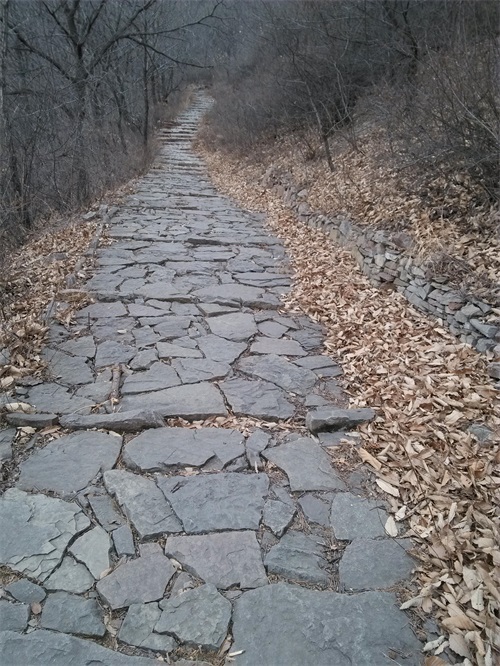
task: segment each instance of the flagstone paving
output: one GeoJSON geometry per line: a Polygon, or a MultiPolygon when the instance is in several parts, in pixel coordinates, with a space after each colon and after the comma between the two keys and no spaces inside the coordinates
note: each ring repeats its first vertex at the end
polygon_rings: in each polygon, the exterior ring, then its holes
{"type": "Polygon", "coordinates": [[[200,94],[175,127],[166,131],[157,164],[137,184],[136,191],[117,208],[107,230],[114,243],[98,248],[96,269],[86,286],[95,301],[79,311],[71,325],[52,324],[43,357],[48,365],[47,380],[21,384],[19,397],[34,408],[34,414],[10,414],[10,427],[0,432],[0,459],[13,468],[11,487],[0,498],[0,564],[6,583],[0,593],[0,664],[7,666],[147,665],[161,658],[177,665],[222,663],[228,651],[235,666],[379,666],[421,664],[421,646],[394,592],[414,567],[407,539],[391,539],[383,529],[388,516],[384,502],[363,493],[358,476],[349,481],[330,454],[346,431],[375,416],[371,410],[346,410],[338,403],[341,368],[322,353],[322,328],[303,315],[283,313],[280,298],[291,285],[283,244],[263,227],[263,215],[247,212],[215,190],[190,145],[209,102],[200,94]],[[20,454],[13,441],[18,426],[41,428],[59,423],[67,432],[47,443],[43,438],[20,454]],[[259,427],[259,419],[288,426],[271,430],[259,427]],[[217,417],[233,417],[224,428],[211,427],[217,417]],[[179,419],[205,421],[204,427],[188,428],[179,419]]]}

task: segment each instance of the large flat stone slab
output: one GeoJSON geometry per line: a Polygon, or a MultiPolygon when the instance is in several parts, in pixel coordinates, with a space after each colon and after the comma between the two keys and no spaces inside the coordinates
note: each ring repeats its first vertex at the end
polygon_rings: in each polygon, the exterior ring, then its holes
{"type": "Polygon", "coordinates": [[[260,378],[272,383],[287,391],[295,393],[299,395],[308,395],[318,379],[315,373],[305,368],[298,367],[281,356],[270,354],[266,356],[250,356],[241,360],[239,364],[239,369],[246,374],[251,376],[260,378]]]}
{"type": "Polygon", "coordinates": [[[243,651],[238,657],[238,666],[305,666],[391,666],[395,662],[389,655],[394,651],[398,654],[397,661],[406,666],[419,666],[421,662],[421,645],[412,632],[406,615],[397,609],[398,603],[394,595],[383,592],[366,592],[361,594],[347,595],[326,591],[317,591],[282,583],[245,592],[236,602],[233,617],[234,652],[243,651]]]}
{"type": "Polygon", "coordinates": [[[70,556],[65,556],[60,565],[44,582],[45,588],[50,591],[64,591],[77,594],[83,593],[90,589],[95,583],[95,579],[83,563],[78,562],[70,556]]]}
{"type": "Polygon", "coordinates": [[[126,377],[121,388],[121,393],[125,395],[143,393],[165,389],[179,385],[181,382],[178,375],[172,367],[162,362],[155,362],[148,370],[141,372],[137,372],[126,377]]]}
{"type": "Polygon", "coordinates": [[[77,413],[81,415],[89,414],[95,403],[93,400],[69,392],[67,388],[54,383],[45,383],[33,387],[29,390],[27,402],[36,408],[37,412],[44,412],[51,413],[55,411],[58,414],[70,414],[77,413]]]}
{"type": "Polygon", "coordinates": [[[120,432],[136,432],[144,428],[161,427],[164,425],[163,418],[156,412],[146,409],[136,409],[107,414],[94,414],[84,415],[72,414],[61,417],[59,422],[62,427],[70,429],[81,430],[85,430],[95,428],[107,429],[120,432]]]}
{"type": "Polygon", "coordinates": [[[330,519],[335,538],[341,540],[367,539],[387,536],[384,528],[388,515],[383,506],[383,502],[359,497],[350,493],[337,493],[332,500],[330,519]]]}
{"type": "Polygon", "coordinates": [[[245,453],[244,437],[238,431],[226,429],[208,428],[194,429],[182,428],[163,428],[154,430],[147,430],[127,443],[124,452],[124,461],[129,467],[143,471],[162,471],[170,466],[202,466],[215,456],[224,466],[245,453]]]}
{"type": "Polygon", "coordinates": [[[294,340],[278,339],[264,337],[259,339],[258,339],[251,345],[250,350],[252,354],[266,354],[292,356],[305,356],[308,354],[299,343],[294,340]]]}
{"type": "Polygon", "coordinates": [[[151,658],[129,656],[102,646],[92,641],[61,633],[45,630],[38,630],[26,635],[8,631],[0,633],[0,663],[10,666],[27,666],[31,664],[57,666],[88,666],[92,664],[102,664],[106,666],[151,666],[151,658]]]}
{"type": "Polygon", "coordinates": [[[407,541],[386,538],[378,540],[370,539],[355,539],[346,549],[339,564],[339,573],[340,583],[345,589],[357,591],[363,590],[388,588],[409,577],[416,564],[406,552],[406,548],[410,545],[407,541]]]}
{"type": "Polygon", "coordinates": [[[237,415],[250,416],[270,420],[287,419],[292,417],[295,411],[294,406],[287,400],[283,391],[274,384],[261,380],[249,380],[237,378],[224,381],[219,384],[233,412],[237,415]]]}
{"type": "Polygon", "coordinates": [[[216,651],[222,644],[227,634],[231,615],[231,605],[229,601],[219,594],[215,586],[207,584],[185,592],[177,597],[159,602],[163,612],[155,627],[156,632],[170,634],[186,645],[197,646],[216,651]]]}
{"type": "Polygon", "coordinates": [[[157,412],[165,417],[179,417],[187,419],[203,419],[212,416],[225,416],[227,412],[221,393],[215,386],[206,382],[175,387],[155,392],[124,397],[121,404],[124,410],[147,408],[157,412]]]}
{"type": "Polygon", "coordinates": [[[78,505],[43,495],[31,495],[12,487],[6,491],[0,501],[0,563],[27,576],[44,581],[61,562],[65,548],[74,537],[88,527],[90,522],[78,505]]]}
{"type": "Polygon", "coordinates": [[[103,614],[95,599],[87,599],[64,592],[58,592],[48,595],[43,608],[41,618],[41,628],[67,633],[92,637],[101,637],[105,634],[106,630],[103,620],[103,614]]]}
{"type": "Polygon", "coordinates": [[[201,337],[197,339],[198,347],[208,359],[219,362],[232,363],[246,350],[247,346],[245,343],[241,343],[230,341],[215,335],[209,334],[201,337]]]}
{"type": "Polygon", "coordinates": [[[177,643],[171,636],[155,633],[154,628],[158,621],[162,612],[157,602],[153,602],[146,604],[134,604],[130,606],[128,610],[119,632],[118,637],[122,642],[139,647],[159,651],[169,652],[177,647],[177,643]]]}
{"type": "Polygon", "coordinates": [[[82,490],[95,478],[98,473],[113,468],[120,453],[122,438],[116,435],[109,435],[98,432],[83,432],[68,435],[48,443],[45,447],[36,449],[29,458],[20,465],[20,475],[17,486],[24,490],[52,491],[63,496],[71,496],[82,490]]]}
{"type": "Polygon", "coordinates": [[[110,567],[110,559],[111,541],[107,532],[100,526],[96,526],[76,539],[76,541],[69,547],[69,551],[77,561],[85,565],[95,579],[99,579],[103,573],[110,567]]]}
{"type": "Polygon", "coordinates": [[[332,468],[329,456],[314,440],[307,438],[301,438],[276,447],[266,449],[262,455],[282,469],[288,476],[292,491],[331,490],[345,490],[345,485],[332,468]]]}
{"type": "Polygon", "coordinates": [[[166,554],[181,563],[184,570],[221,589],[226,589],[236,585],[243,589],[256,587],[267,584],[267,578],[262,561],[260,548],[254,532],[248,531],[225,532],[196,536],[176,536],[168,537],[165,548],[166,554]]]}
{"type": "Polygon", "coordinates": [[[252,306],[263,296],[263,289],[255,287],[233,284],[224,284],[222,285],[204,287],[193,292],[194,296],[204,303],[215,303],[223,305],[247,305],[252,306]]]}
{"type": "Polygon", "coordinates": [[[180,358],[172,361],[172,365],[178,374],[183,384],[188,384],[217,379],[223,379],[231,372],[231,368],[229,364],[224,362],[220,362],[209,359],[180,358]]]}
{"type": "Polygon", "coordinates": [[[185,532],[192,534],[214,531],[231,530],[258,529],[261,517],[265,497],[268,491],[269,480],[266,474],[215,473],[189,477],[158,477],[157,483],[182,523],[185,532]]]}
{"type": "Polygon", "coordinates": [[[158,536],[168,533],[175,533],[182,530],[182,526],[165,497],[152,480],[124,470],[112,470],[104,473],[104,481],[107,491],[114,496],[134,526],[141,538],[152,536],[158,536]]]}
{"type": "Polygon", "coordinates": [[[312,535],[307,535],[300,532],[289,532],[269,551],[264,560],[268,572],[283,576],[292,581],[298,581],[313,584],[327,584],[329,580],[324,557],[324,547],[320,540],[312,535]]]}
{"type": "Polygon", "coordinates": [[[237,312],[214,317],[210,317],[207,321],[209,327],[212,333],[226,339],[237,342],[242,342],[247,340],[257,333],[257,327],[253,315],[246,313],[237,312]]]}
{"type": "Polygon", "coordinates": [[[28,624],[29,614],[29,606],[25,604],[16,604],[10,603],[6,600],[0,598],[0,643],[1,641],[1,631],[12,631],[21,632],[25,630],[28,624]]]}
{"type": "Polygon", "coordinates": [[[42,354],[47,363],[47,371],[50,378],[63,384],[72,386],[74,385],[87,384],[92,382],[94,378],[91,370],[87,363],[86,357],[73,356],[59,350],[49,349],[42,354]]]}
{"type": "Polygon", "coordinates": [[[96,586],[99,595],[113,610],[129,606],[132,604],[145,603],[158,600],[163,598],[166,586],[176,571],[170,560],[160,553],[150,553],[120,565],[112,572],[100,580],[96,586]]]}

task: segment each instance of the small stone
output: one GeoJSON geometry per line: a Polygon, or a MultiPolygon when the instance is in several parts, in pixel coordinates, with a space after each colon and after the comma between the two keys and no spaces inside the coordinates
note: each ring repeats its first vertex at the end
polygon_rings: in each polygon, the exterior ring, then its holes
{"type": "Polygon", "coordinates": [[[16,435],[16,428],[8,428],[6,429],[0,430],[0,464],[12,458],[12,444],[16,435]]]}
{"type": "Polygon", "coordinates": [[[332,468],[328,454],[315,442],[308,438],[301,438],[267,450],[263,453],[264,457],[280,467],[288,476],[292,491],[331,490],[340,490],[345,489],[345,485],[332,468]]]}
{"type": "Polygon", "coordinates": [[[348,493],[337,493],[332,500],[331,509],[331,525],[336,539],[353,541],[353,539],[382,537],[387,536],[384,527],[388,517],[387,512],[380,507],[382,502],[367,499],[348,493]]]}
{"type": "Polygon", "coordinates": [[[103,622],[103,614],[95,599],[86,599],[63,592],[58,592],[48,595],[42,611],[41,620],[41,626],[45,629],[50,629],[61,632],[94,637],[101,637],[107,632],[103,622]]]}
{"type": "Polygon", "coordinates": [[[292,522],[296,512],[293,507],[280,501],[268,500],[264,506],[263,517],[263,524],[267,526],[277,537],[281,537],[292,522]]]}
{"type": "Polygon", "coordinates": [[[174,536],[167,539],[165,553],[170,557],[180,562],[184,569],[206,582],[213,584],[220,589],[226,589],[237,584],[241,588],[250,588],[267,584],[267,578],[262,561],[259,545],[254,532],[248,531],[237,532],[225,532],[195,536],[174,536]]]}
{"type": "Polygon", "coordinates": [[[215,586],[207,584],[186,592],[178,597],[160,602],[160,606],[163,612],[155,627],[155,631],[159,633],[166,633],[174,635],[180,642],[216,651],[222,645],[227,633],[231,616],[231,603],[216,591],[215,586]]]}
{"type": "Polygon", "coordinates": [[[114,505],[113,500],[102,490],[90,492],[86,495],[87,499],[98,522],[108,532],[113,530],[123,524],[124,520],[122,515],[117,510],[114,505]]]}
{"type": "Polygon", "coordinates": [[[169,560],[161,554],[152,553],[124,563],[118,566],[114,571],[98,581],[96,588],[101,598],[114,610],[135,604],[156,601],[162,598],[168,583],[175,573],[175,569],[169,560]]]}
{"type": "Polygon", "coordinates": [[[96,428],[101,428],[121,432],[136,432],[144,428],[151,428],[162,427],[164,423],[163,419],[159,413],[146,409],[134,409],[108,414],[94,414],[82,416],[83,415],[73,414],[61,417],[60,422],[62,427],[70,429],[84,430],[96,428]]]}
{"type": "Polygon", "coordinates": [[[46,592],[42,587],[31,582],[24,578],[10,584],[5,587],[5,590],[18,601],[26,604],[30,604],[34,602],[41,602],[46,596],[46,592]]]}
{"type": "Polygon", "coordinates": [[[298,502],[305,516],[309,521],[326,527],[330,525],[330,505],[310,494],[307,494],[300,498],[298,502]]]}
{"type": "Polygon", "coordinates": [[[283,576],[293,580],[315,584],[327,584],[329,580],[328,574],[324,569],[326,562],[323,557],[324,549],[315,537],[306,535],[300,532],[288,532],[276,546],[272,547],[264,560],[268,572],[283,576]]]}
{"type": "Polygon", "coordinates": [[[45,587],[49,590],[60,590],[72,593],[79,594],[83,593],[90,589],[94,584],[95,580],[86,567],[69,556],[65,556],[61,564],[44,583],[45,587]]]}
{"type": "Polygon", "coordinates": [[[24,490],[37,490],[52,491],[64,496],[71,496],[83,489],[96,477],[99,472],[112,468],[116,462],[121,448],[121,437],[97,432],[72,433],[71,434],[52,441],[42,448],[36,449],[32,455],[20,465],[20,476],[17,485],[24,490]]]}
{"type": "Polygon", "coordinates": [[[171,588],[170,594],[170,598],[177,596],[183,593],[189,589],[196,587],[196,583],[194,579],[186,572],[182,571],[178,575],[173,584],[171,588]]]}
{"type": "Polygon", "coordinates": [[[356,591],[372,589],[388,588],[409,577],[415,565],[414,561],[407,554],[405,549],[406,545],[403,541],[392,539],[375,540],[371,539],[356,539],[347,546],[339,565],[340,584],[345,588],[356,591]]]}
{"type": "Polygon", "coordinates": [[[29,612],[29,606],[24,604],[14,604],[0,598],[0,632],[9,631],[21,632],[25,630],[28,624],[29,612]]]}
{"type": "Polygon", "coordinates": [[[491,439],[493,434],[493,430],[484,424],[478,423],[474,423],[469,426],[468,430],[471,434],[475,436],[480,443],[487,443],[491,439]]]}
{"type": "Polygon", "coordinates": [[[310,431],[314,433],[322,431],[348,429],[354,428],[362,424],[375,418],[375,414],[374,410],[368,408],[356,409],[344,409],[318,408],[318,409],[308,412],[306,416],[306,426],[310,431]]]}
{"type": "Polygon", "coordinates": [[[177,644],[171,636],[162,635],[152,632],[161,615],[161,611],[157,603],[149,603],[147,604],[134,604],[130,606],[118,634],[119,640],[130,645],[148,649],[169,652],[176,648],[177,644]]]}
{"type": "Polygon", "coordinates": [[[69,551],[75,558],[78,561],[85,565],[95,579],[99,579],[102,573],[110,567],[109,553],[111,548],[111,543],[110,538],[105,530],[101,526],[97,526],[92,529],[81,536],[70,546],[69,551]]]}
{"type": "Polygon", "coordinates": [[[115,549],[118,557],[127,556],[135,556],[135,546],[132,532],[128,525],[123,525],[112,532],[112,536],[115,549]]]}
{"type": "Polygon", "coordinates": [[[263,461],[259,454],[266,449],[271,440],[270,436],[262,431],[258,430],[252,433],[248,438],[246,442],[246,456],[251,469],[261,469],[263,466],[263,461]]]}
{"type": "Polygon", "coordinates": [[[500,380],[500,362],[493,362],[495,363],[490,363],[488,366],[488,373],[491,378],[495,379],[500,380]]]}

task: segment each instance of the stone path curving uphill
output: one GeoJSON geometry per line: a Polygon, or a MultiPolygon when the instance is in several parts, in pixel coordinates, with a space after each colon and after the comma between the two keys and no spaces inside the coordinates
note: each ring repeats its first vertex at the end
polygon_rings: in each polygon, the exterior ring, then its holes
{"type": "Polygon", "coordinates": [[[87,284],[96,302],[80,310],[70,328],[53,324],[44,354],[52,380],[20,387],[20,398],[35,407],[35,414],[10,414],[11,428],[0,433],[4,456],[19,424],[38,428],[59,422],[68,433],[15,458],[13,484],[0,498],[0,566],[13,573],[0,598],[0,665],[75,666],[92,664],[147,665],[160,654],[178,664],[221,663],[218,653],[229,637],[236,666],[375,666],[420,663],[420,647],[393,589],[413,568],[406,541],[388,538],[383,527],[388,516],[382,503],[364,498],[356,477],[341,479],[327,451],[341,439],[338,432],[372,416],[370,410],[348,411],[337,409],[342,397],[335,379],[341,368],[321,354],[322,330],[306,317],[281,314],[280,296],[290,284],[283,245],[263,227],[261,216],[247,212],[216,192],[190,145],[208,102],[201,96],[168,132],[158,162],[112,219],[109,232],[115,242],[98,250],[97,270],[87,284]],[[203,420],[226,415],[303,425],[305,413],[310,431],[255,429],[246,437],[235,427],[192,429],[165,425],[165,418],[203,420]],[[117,409],[110,414],[109,394],[117,395],[117,377],[120,381],[117,409]]]}

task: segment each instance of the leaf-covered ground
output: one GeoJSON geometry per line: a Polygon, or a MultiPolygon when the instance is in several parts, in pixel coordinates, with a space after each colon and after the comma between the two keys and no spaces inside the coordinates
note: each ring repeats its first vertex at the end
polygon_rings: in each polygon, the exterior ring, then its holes
{"type": "Polygon", "coordinates": [[[451,650],[458,663],[491,666],[500,660],[500,401],[487,373],[484,359],[473,348],[461,343],[434,320],[416,311],[399,293],[377,290],[368,281],[348,252],[333,244],[327,236],[298,222],[284,206],[279,196],[259,185],[262,175],[271,162],[271,150],[267,161],[244,160],[201,146],[215,184],[246,207],[266,211],[272,229],[285,241],[294,269],[294,287],[287,299],[288,309],[301,309],[327,328],[326,349],[343,367],[352,406],[368,405],[377,409],[376,421],[360,429],[362,446],[353,452],[371,467],[392,508],[394,520],[407,526],[407,534],[416,540],[419,563],[415,576],[419,592],[403,604],[424,618],[437,618],[442,634],[438,640],[426,646],[428,666],[449,663],[438,656],[451,650]],[[482,444],[467,430],[472,423],[486,424],[493,431],[488,442],[482,444]]]}

